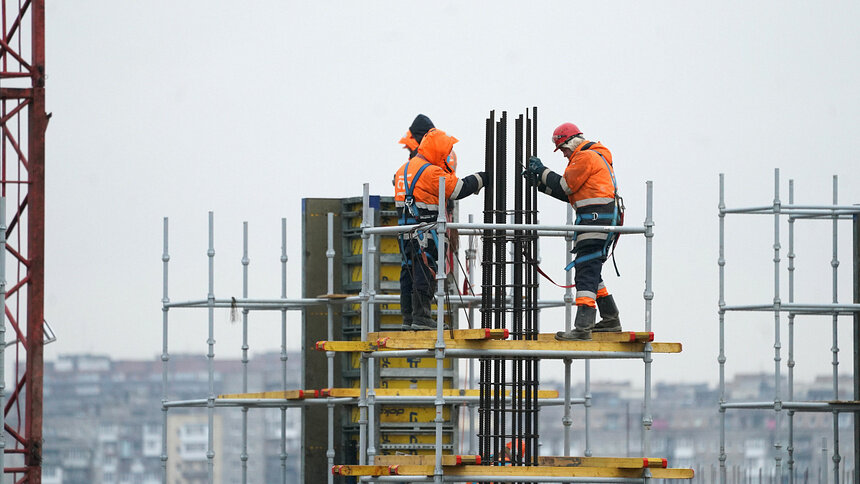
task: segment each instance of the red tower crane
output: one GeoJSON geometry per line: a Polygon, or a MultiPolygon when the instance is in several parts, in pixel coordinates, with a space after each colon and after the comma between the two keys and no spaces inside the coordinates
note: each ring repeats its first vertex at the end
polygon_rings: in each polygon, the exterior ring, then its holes
{"type": "Polygon", "coordinates": [[[0,138],[0,193],[6,200],[5,254],[6,276],[0,287],[0,292],[5,291],[5,321],[3,327],[11,329],[3,334],[6,353],[15,352],[15,366],[4,373],[15,376],[5,386],[2,442],[3,476],[2,482],[41,483],[42,437],[44,320],[45,134],[49,117],[45,110],[45,0],[0,0],[0,30],[0,138]]]}

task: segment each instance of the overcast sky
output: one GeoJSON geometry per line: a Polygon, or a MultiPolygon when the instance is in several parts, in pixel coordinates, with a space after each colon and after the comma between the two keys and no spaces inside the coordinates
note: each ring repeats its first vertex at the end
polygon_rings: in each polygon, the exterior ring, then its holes
{"type": "MultiPolygon", "coordinates": [[[[645,217],[645,182],[654,180],[655,251],[653,328],[658,340],[683,342],[683,354],[656,356],[654,381],[716,381],[718,374],[718,173],[725,173],[729,207],[772,204],[775,168],[781,168],[781,198],[786,202],[789,177],[796,180],[796,201],[808,204],[831,203],[833,175],[838,175],[840,203],[860,203],[857,130],[860,122],[860,5],[856,2],[514,2],[454,2],[114,1],[79,0],[47,4],[47,106],[53,115],[47,135],[46,317],[58,335],[45,357],[87,352],[121,358],[153,358],[161,352],[162,217],[170,217],[171,300],[206,298],[207,211],[216,212],[216,297],[241,296],[242,221],[250,222],[251,297],[270,298],[279,296],[280,217],[288,218],[289,296],[300,297],[301,198],[357,196],[367,181],[373,194],[392,195],[391,176],[405,158],[397,142],[417,112],[429,115],[438,127],[456,136],[461,175],[483,169],[484,121],[490,109],[508,110],[511,119],[531,105],[539,108],[539,153],[547,166],[561,172],[565,159],[551,151],[551,130],[561,122],[575,121],[589,139],[602,141],[612,152],[629,225],[641,225],[645,217]]],[[[727,303],[771,303],[773,296],[773,217],[733,216],[727,222],[727,303]]],[[[831,223],[798,222],[797,301],[831,302],[831,223]]],[[[773,371],[773,315],[728,315],[728,372],[773,371]]],[[[625,330],[644,330],[643,239],[628,235],[617,248],[621,279],[607,266],[603,277],[618,301],[625,330]]],[[[798,318],[798,379],[832,372],[830,317],[798,318]]],[[[206,352],[206,310],[171,310],[171,352],[206,352]]],[[[237,357],[241,350],[240,325],[229,323],[227,311],[216,313],[216,357],[237,357]]],[[[252,315],[251,353],[278,348],[277,317],[252,315]]],[[[850,222],[840,226],[839,301],[851,298],[850,222]]],[[[595,378],[642,380],[641,362],[595,362],[595,378]]],[[[550,242],[543,246],[544,270],[563,280],[563,247],[550,242]]],[[[540,200],[541,222],[561,223],[565,205],[547,197],[540,200]]],[[[841,331],[842,371],[851,372],[850,318],[844,318],[841,331]]],[[[541,320],[543,332],[563,327],[561,314],[548,312],[541,320]]],[[[481,213],[481,196],[461,204],[461,214],[481,213]]],[[[563,292],[544,284],[541,294],[559,299],[563,292]]],[[[547,364],[544,376],[559,376],[558,367],[547,364]]],[[[783,362],[787,357],[787,332],[783,323],[783,362]]],[[[787,239],[783,239],[782,263],[785,269],[787,239]]],[[[288,319],[298,329],[297,312],[288,319]]]]}

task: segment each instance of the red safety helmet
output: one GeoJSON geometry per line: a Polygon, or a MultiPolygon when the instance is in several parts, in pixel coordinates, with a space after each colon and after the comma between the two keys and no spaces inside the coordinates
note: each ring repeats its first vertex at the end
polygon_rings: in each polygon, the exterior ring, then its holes
{"type": "Polygon", "coordinates": [[[571,138],[582,133],[582,132],[575,124],[567,122],[562,124],[555,129],[553,133],[552,140],[556,147],[554,151],[559,150],[561,146],[571,138]]]}

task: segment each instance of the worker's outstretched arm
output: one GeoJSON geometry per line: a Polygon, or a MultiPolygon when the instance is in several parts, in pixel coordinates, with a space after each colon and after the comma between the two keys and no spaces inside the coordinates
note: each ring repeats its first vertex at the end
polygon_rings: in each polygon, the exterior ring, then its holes
{"type": "Polygon", "coordinates": [[[566,182],[562,176],[545,167],[539,158],[535,157],[529,157],[528,168],[522,175],[531,183],[536,183],[539,190],[544,193],[565,202],[568,202],[568,196],[571,192],[566,182]]]}
{"type": "Polygon", "coordinates": [[[478,172],[458,180],[455,186],[454,190],[449,198],[453,200],[458,200],[479,192],[481,188],[489,185],[489,179],[486,172],[478,172]]]}

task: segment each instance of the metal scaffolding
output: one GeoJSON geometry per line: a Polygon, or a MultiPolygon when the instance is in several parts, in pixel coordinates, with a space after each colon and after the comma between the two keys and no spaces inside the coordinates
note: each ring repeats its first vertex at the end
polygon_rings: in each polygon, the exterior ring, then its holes
{"type": "MultiPolygon", "coordinates": [[[[241,453],[233,457],[241,463],[243,484],[248,479],[248,445],[247,412],[255,408],[281,408],[281,442],[282,482],[286,482],[284,415],[288,408],[326,405],[328,421],[326,459],[329,465],[328,482],[333,483],[336,476],[359,476],[363,482],[646,482],[656,478],[691,479],[693,470],[667,468],[667,460],[650,456],[652,353],[680,353],[680,343],[654,343],[651,329],[653,217],[651,181],[647,182],[646,217],[644,226],[574,226],[569,208],[566,225],[537,224],[536,192],[529,193],[519,184],[513,212],[506,209],[504,199],[485,194],[494,204],[482,223],[447,221],[444,178],[439,179],[439,216],[435,222],[403,226],[378,226],[370,202],[369,185],[363,185],[361,225],[361,285],[359,294],[335,294],[335,267],[334,213],[327,214],[327,295],[288,299],[286,288],[286,220],[282,220],[282,281],[280,299],[250,299],[248,293],[247,223],[243,226],[243,298],[217,298],[214,286],[214,215],[209,213],[208,290],[206,299],[173,302],[168,295],[168,219],[164,219],[163,286],[163,478],[167,480],[167,417],[170,409],[182,407],[207,408],[209,440],[206,456],[209,481],[214,479],[213,417],[217,407],[241,408],[244,414],[241,453]],[[595,333],[593,341],[555,341],[550,334],[539,334],[538,315],[541,308],[565,306],[565,328],[571,327],[573,297],[568,287],[563,300],[540,300],[536,268],[539,237],[564,237],[570,249],[574,232],[596,232],[645,235],[644,332],[595,333]],[[484,236],[484,281],[482,295],[466,294],[451,298],[446,289],[447,269],[441,262],[436,274],[437,327],[436,331],[376,332],[375,305],[399,303],[399,295],[376,293],[374,261],[379,237],[421,229],[435,232],[438,239],[438,260],[444,261],[445,242],[449,228],[470,237],[466,258],[470,284],[474,279],[476,236],[484,236]],[[591,457],[589,359],[640,359],[644,364],[642,458],[591,457]],[[209,313],[207,352],[210,386],[206,398],[178,401],[169,400],[168,315],[179,308],[206,308],[209,313]],[[328,389],[286,389],[286,349],[288,334],[286,311],[306,309],[315,306],[327,308],[327,341],[318,342],[315,349],[325,352],[328,389]],[[419,456],[380,455],[376,440],[378,406],[387,403],[432,404],[435,411],[433,455],[419,456]],[[280,335],[284,377],[281,391],[248,394],[248,316],[251,311],[281,311],[280,335]],[[228,395],[214,394],[214,311],[217,307],[242,310],[243,394],[228,395]],[[389,390],[375,387],[374,358],[427,357],[435,360],[435,384],[432,390],[389,390]],[[537,409],[544,405],[564,405],[564,457],[540,456],[538,450],[537,409]],[[358,465],[338,465],[346,456],[335,453],[335,408],[337,404],[358,407],[358,465]],[[458,445],[469,449],[470,455],[448,455],[443,435],[446,404],[467,410],[471,437],[458,445]],[[360,341],[335,341],[334,315],[337,306],[360,304],[360,341]],[[565,367],[565,395],[539,390],[538,368],[540,359],[562,359],[565,367]],[[359,355],[359,384],[357,388],[335,388],[335,355],[338,351],[359,355]],[[464,308],[473,322],[475,303],[482,303],[481,329],[445,330],[445,305],[464,308]],[[585,405],[586,456],[570,457],[571,405],[585,405]],[[467,358],[470,375],[467,389],[444,389],[444,362],[449,358],[467,358]],[[510,439],[526,439],[524,467],[492,466],[493,459],[510,439]],[[584,396],[575,399],[571,394],[571,361],[584,360],[586,384],[584,396]],[[480,383],[475,389],[474,360],[481,362],[480,383]],[[514,250],[511,262],[505,261],[509,248],[514,250]],[[511,316],[512,331],[506,327],[506,316],[511,316]],[[514,267],[508,278],[505,264],[514,267]]],[[[516,158],[519,163],[537,149],[523,149],[522,130],[526,131],[526,145],[533,144],[536,114],[517,118],[516,158]]],[[[505,129],[488,119],[488,132],[498,135],[489,145],[505,159],[505,129]]],[[[504,187],[504,181],[497,178],[497,187],[504,187]]],[[[508,121],[504,113],[499,123],[508,121]]]]}
{"type": "Polygon", "coordinates": [[[788,204],[783,204],[780,198],[780,177],[778,168],[774,173],[774,197],[772,205],[736,208],[726,208],[724,175],[720,174],[719,221],[719,324],[720,452],[720,482],[726,484],[726,411],[733,409],[761,409],[775,411],[777,433],[774,448],[774,478],[780,483],[786,476],[791,484],[796,482],[794,463],[794,416],[796,412],[831,412],[833,416],[833,470],[830,482],[840,483],[840,451],[838,419],[840,413],[860,411],[860,401],[840,401],[839,396],[838,365],[838,316],[851,316],[860,313],[860,304],[847,304],[838,302],[838,222],[848,220],[853,220],[860,211],[860,205],[838,205],[838,178],[833,176],[833,205],[796,205],[794,199],[794,180],[789,180],[788,204]],[[772,312],[774,317],[774,401],[728,402],[726,398],[725,369],[726,365],[725,314],[733,311],[751,311],[772,312]],[[774,224],[773,241],[773,303],[766,304],[728,305],[725,296],[725,217],[730,214],[772,215],[774,224]],[[832,321],[832,371],[833,399],[829,401],[795,401],[794,378],[795,318],[799,316],[830,316],[832,321]],[[795,302],[795,276],[794,229],[797,220],[832,220],[832,299],[830,303],[795,302]],[[780,291],[781,271],[781,228],[783,217],[788,221],[788,302],[782,302],[780,291]],[[787,395],[783,398],[782,387],[781,325],[784,313],[787,313],[788,340],[787,383],[787,395]],[[780,436],[784,411],[788,417],[787,448],[784,453],[780,436]],[[787,468],[783,471],[783,458],[787,458],[787,468]]]}

